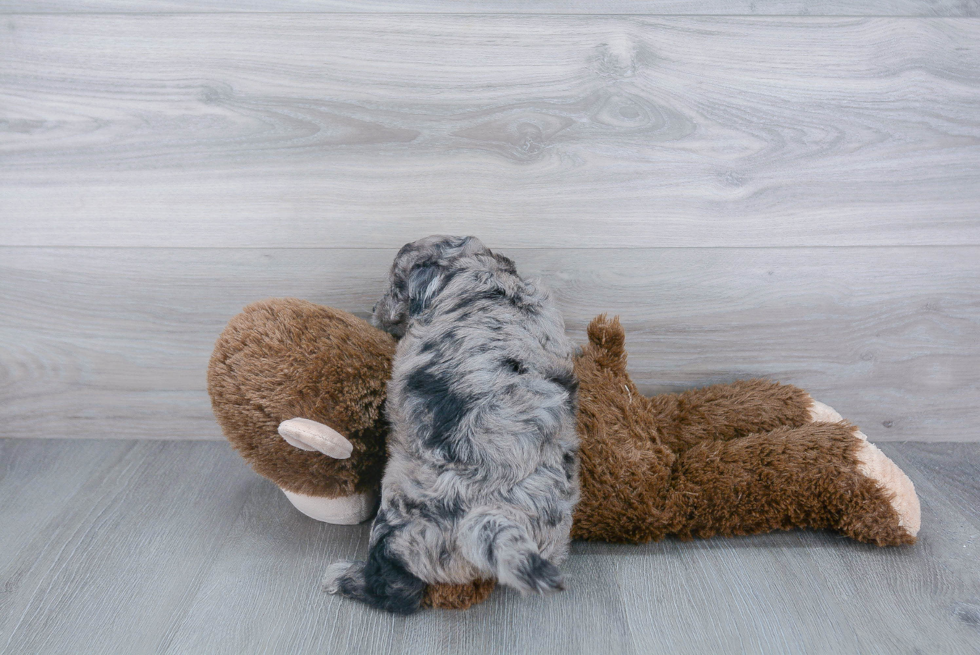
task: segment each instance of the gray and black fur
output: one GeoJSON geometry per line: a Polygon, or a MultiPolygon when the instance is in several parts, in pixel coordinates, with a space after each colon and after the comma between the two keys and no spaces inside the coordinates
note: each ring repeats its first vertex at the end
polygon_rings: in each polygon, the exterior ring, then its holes
{"type": "Polygon", "coordinates": [[[525,593],[561,590],[563,581],[556,565],[567,556],[573,509],[578,499],[578,444],[575,426],[576,380],[573,372],[572,345],[565,335],[563,321],[546,291],[520,277],[510,259],[490,252],[477,238],[433,236],[403,246],[389,274],[389,289],[373,311],[375,324],[400,338],[388,391],[387,412],[391,425],[388,462],[382,482],[381,507],[372,527],[368,562],[332,564],[325,579],[326,589],[389,611],[406,614],[417,611],[428,583],[466,583],[479,578],[494,578],[525,593]]]}

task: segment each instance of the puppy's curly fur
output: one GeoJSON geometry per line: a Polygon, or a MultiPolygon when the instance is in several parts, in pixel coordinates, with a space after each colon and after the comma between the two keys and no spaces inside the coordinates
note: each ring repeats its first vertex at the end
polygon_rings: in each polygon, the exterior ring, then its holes
{"type": "Polygon", "coordinates": [[[573,509],[578,499],[578,443],[575,429],[576,389],[571,344],[565,335],[563,321],[546,291],[518,276],[512,260],[491,252],[477,238],[434,236],[403,246],[389,274],[390,288],[375,308],[375,324],[400,338],[386,407],[392,427],[380,509],[372,527],[368,562],[338,563],[328,569],[326,589],[392,612],[411,613],[419,608],[427,583],[465,583],[490,577],[521,591],[545,593],[563,588],[557,565],[567,556],[573,509]]]}

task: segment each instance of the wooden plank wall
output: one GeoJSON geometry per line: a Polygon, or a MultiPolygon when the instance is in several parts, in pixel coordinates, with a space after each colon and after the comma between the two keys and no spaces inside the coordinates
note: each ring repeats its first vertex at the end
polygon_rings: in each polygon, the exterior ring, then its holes
{"type": "Polygon", "coordinates": [[[648,393],[749,376],[765,376],[805,386],[879,440],[980,441],[980,24],[978,2],[696,2],[364,2],[291,1],[7,1],[0,12],[0,436],[219,439],[204,390],[206,358],[223,324],[249,300],[291,294],[365,315],[380,292],[385,269],[401,243],[432,233],[474,233],[553,287],[576,339],[595,313],[619,313],[627,326],[632,373],[648,393]]]}
{"type": "Polygon", "coordinates": [[[86,0],[5,0],[0,13],[78,13],[83,12],[154,13],[273,12],[313,13],[325,12],[366,13],[566,14],[687,15],[870,16],[946,16],[951,17],[980,16],[980,3],[976,0],[864,0],[860,2],[845,0],[404,0],[86,0]]]}

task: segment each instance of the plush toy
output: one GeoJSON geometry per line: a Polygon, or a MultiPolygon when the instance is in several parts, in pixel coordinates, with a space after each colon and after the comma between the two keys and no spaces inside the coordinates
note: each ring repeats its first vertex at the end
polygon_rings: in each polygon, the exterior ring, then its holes
{"type": "MultiPolygon", "coordinates": [[[[574,362],[579,382],[578,430],[581,442],[581,500],[574,515],[573,538],[637,544],[675,534],[682,539],[751,534],[791,528],[833,529],[860,541],[886,546],[914,543],[920,524],[920,507],[912,483],[900,469],[841,416],[796,387],[758,379],[651,397],[641,395],[626,371],[625,333],[618,320],[599,316],[588,326],[588,341],[574,362]]],[[[351,314],[293,298],[253,303],[231,321],[218,340],[208,370],[208,385],[214,412],[227,438],[258,473],[274,481],[300,511],[320,521],[354,524],[372,516],[385,460],[384,396],[396,343],[392,337],[351,314]]],[[[488,597],[494,581],[479,581],[470,585],[429,585],[424,606],[462,609],[488,597]]]]}

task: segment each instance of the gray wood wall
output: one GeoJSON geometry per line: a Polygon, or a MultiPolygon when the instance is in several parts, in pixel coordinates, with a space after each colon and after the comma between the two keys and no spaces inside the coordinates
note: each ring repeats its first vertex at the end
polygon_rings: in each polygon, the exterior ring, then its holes
{"type": "Polygon", "coordinates": [[[632,373],[647,393],[760,375],[801,385],[857,423],[875,440],[980,441],[980,18],[978,1],[833,1],[510,2],[251,0],[5,0],[0,12],[0,436],[219,439],[204,389],[204,371],[215,337],[244,303],[270,296],[297,296],[367,315],[399,245],[436,232],[475,234],[554,287],[575,338],[598,312],[620,314],[627,328],[632,373]]]}

